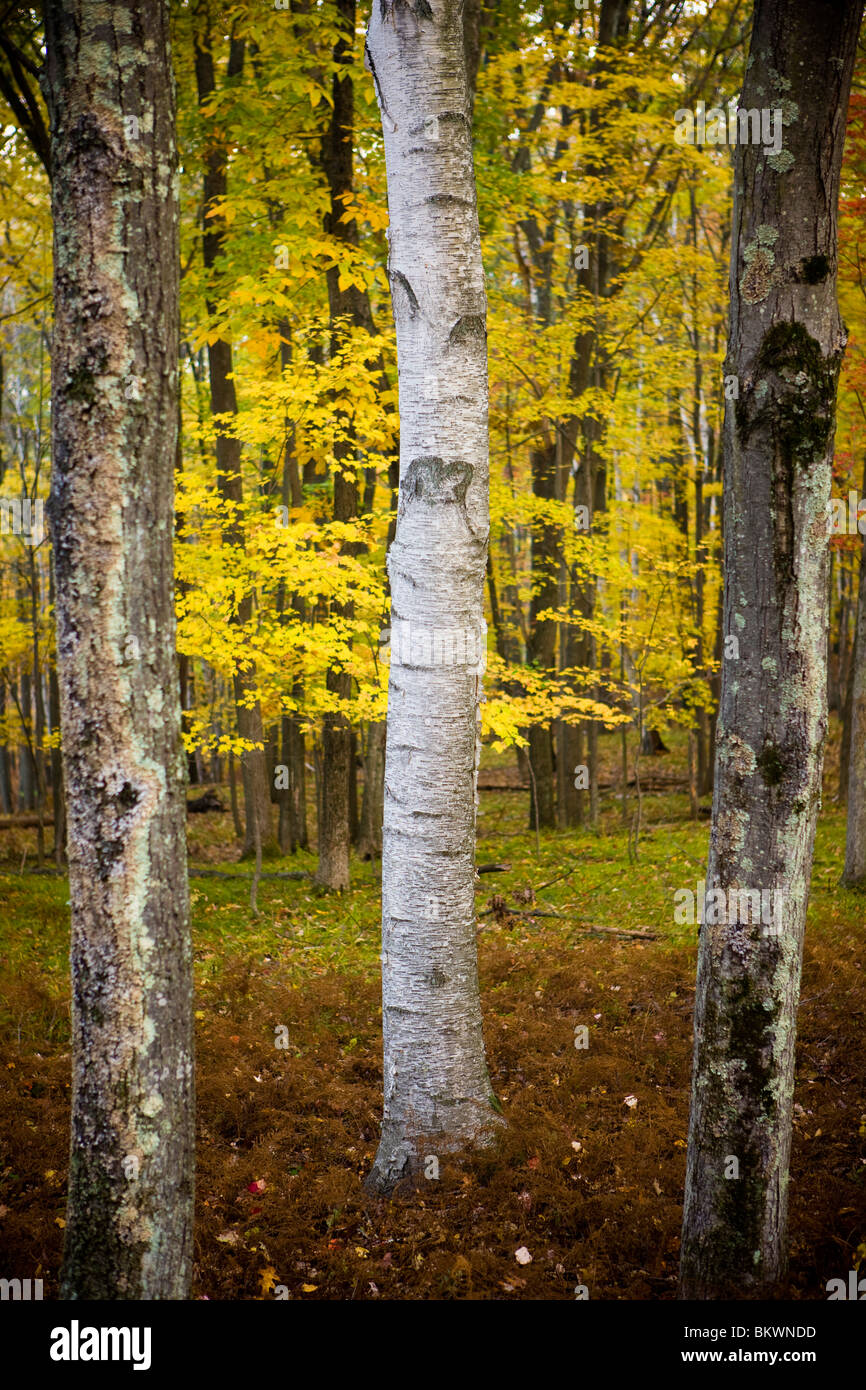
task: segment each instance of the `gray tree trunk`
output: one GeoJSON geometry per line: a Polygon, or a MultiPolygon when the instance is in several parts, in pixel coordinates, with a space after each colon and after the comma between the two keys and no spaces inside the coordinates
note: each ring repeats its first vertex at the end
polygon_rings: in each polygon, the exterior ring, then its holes
{"type": "MultiPolygon", "coordinates": [[[[62,868],[66,858],[66,806],[63,782],[63,763],[61,748],[54,741],[51,751],[52,800],[54,828],[53,856],[57,867],[62,868]]],[[[60,729],[60,695],[56,664],[49,668],[49,719],[52,733],[60,729]]],[[[55,606],[54,561],[52,556],[49,574],[49,597],[51,604],[55,606]]]]}
{"type": "MultiPolygon", "coordinates": [[[[349,888],[350,870],[352,784],[355,777],[352,728],[344,712],[326,713],[322,730],[322,778],[321,813],[318,824],[318,853],[317,882],[328,889],[342,891],[349,888]]],[[[325,219],[325,232],[348,246],[358,245],[357,223],[342,221],[353,186],[354,86],[350,73],[355,38],[356,0],[335,0],[341,28],[333,53],[336,68],[332,80],[332,117],[323,142],[323,164],[330,192],[330,206],[325,219]]],[[[354,284],[341,289],[338,265],[327,271],[332,358],[338,353],[350,324],[372,328],[369,300],[354,284]]],[[[358,513],[359,505],[356,454],[346,420],[341,420],[346,437],[334,442],[333,516],[336,521],[351,521],[358,513]]],[[[351,674],[340,664],[327,669],[326,688],[346,705],[351,697],[351,674]]],[[[352,605],[338,605],[335,612],[346,619],[352,617],[352,605]]],[[[344,545],[344,554],[354,553],[358,546],[344,545]]]]}
{"type": "Polygon", "coordinates": [[[850,682],[851,694],[848,775],[847,780],[848,801],[845,863],[842,880],[849,887],[866,887],[866,538],[861,551],[857,615],[850,682]]]}
{"type": "Polygon", "coordinates": [[[846,114],[862,0],[802,4],[800,0],[757,0],[742,107],[784,111],[784,150],[768,157],[760,145],[738,145],[736,152],[727,374],[738,379],[739,399],[726,406],[724,441],[725,634],[739,641],[738,660],[730,639],[723,670],[707,887],[781,893],[773,921],[757,922],[741,900],[715,925],[709,906],[700,933],[695,1016],[695,1048],[681,1262],[681,1297],[710,1298],[765,1289],[784,1275],[796,1025],[804,929],[826,730],[828,518],[837,380],[845,339],[836,301],[837,203],[846,114]]]}
{"type": "Polygon", "coordinates": [[[433,1174],[425,1160],[487,1139],[499,1122],[485,1062],[477,971],[474,883],[476,784],[484,636],[483,595],[489,525],[487,414],[486,307],[472,153],[460,0],[376,0],[367,33],[367,57],[382,114],[390,212],[390,277],[398,350],[401,427],[400,494],[396,532],[388,560],[392,607],[383,848],[383,965],[384,1115],[381,1141],[367,1187],[385,1193],[403,1178],[433,1174]]]}
{"type": "MultiPolygon", "coordinates": [[[[528,662],[547,674],[555,674],[557,623],[554,619],[540,617],[545,612],[556,611],[559,598],[558,576],[562,551],[561,527],[544,518],[533,522],[531,542],[531,566],[533,586],[530,602],[530,626],[527,654],[528,662]]],[[[530,829],[555,827],[556,822],[555,777],[551,723],[534,723],[529,730],[529,765],[530,769],[529,822],[530,829]]],[[[557,500],[557,451],[555,438],[529,452],[533,495],[542,501],[557,500]]]]}
{"type": "Polygon", "coordinates": [[[364,780],[357,852],[359,858],[363,860],[378,859],[382,852],[382,828],[384,812],[384,774],[386,735],[385,722],[375,721],[368,725],[366,748],[364,754],[364,780]]]}
{"type": "Polygon", "coordinates": [[[181,747],[172,584],[172,497],[177,422],[178,216],[173,83],[166,5],[155,0],[129,0],[101,7],[84,0],[47,0],[45,11],[53,180],[55,326],[52,363],[52,532],[56,569],[57,644],[70,868],[73,1072],[71,1159],[62,1297],[68,1299],[174,1299],[187,1297],[191,1272],[194,1163],[192,971],[185,847],[185,761],[181,747]]]}
{"type": "MultiPolygon", "coordinates": [[[[11,761],[9,746],[5,743],[0,746],[0,811],[8,815],[13,813],[13,799],[11,761]]],[[[6,687],[4,682],[0,679],[0,720],[4,718],[6,703],[6,687]]]]}

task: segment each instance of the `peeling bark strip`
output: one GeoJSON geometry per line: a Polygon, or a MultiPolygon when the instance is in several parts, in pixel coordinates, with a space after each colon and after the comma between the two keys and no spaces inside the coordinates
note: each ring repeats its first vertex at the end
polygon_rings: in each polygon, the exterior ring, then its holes
{"type": "Polygon", "coordinates": [[[45,11],[53,180],[55,322],[52,369],[53,470],[50,509],[57,583],[57,632],[72,912],[73,1107],[68,1217],[61,1297],[68,1299],[161,1299],[187,1296],[191,1269],[194,1138],[193,1115],[192,982],[185,841],[185,767],[181,749],[172,586],[172,497],[177,424],[178,217],[173,85],[166,6],[158,0],[95,4],[90,0],[48,0],[45,11]]]}
{"type": "MultiPolygon", "coordinates": [[[[375,0],[367,36],[367,62],[375,77],[384,133],[390,217],[390,276],[398,348],[401,431],[400,507],[388,563],[394,619],[414,631],[483,631],[483,594],[489,525],[488,481],[486,307],[471,142],[460,0],[375,0]],[[418,129],[436,133],[419,142],[418,129]]],[[[481,688],[477,665],[413,664],[400,645],[392,651],[388,706],[383,857],[383,1014],[385,1096],[382,1138],[367,1188],[381,1192],[424,1172],[424,1158],[484,1141],[500,1122],[486,1069],[478,988],[474,899],[475,792],[481,688]]]]}
{"type": "Polygon", "coordinates": [[[708,924],[701,927],[695,1012],[695,1049],[681,1264],[681,1297],[710,1298],[765,1289],[784,1275],[796,1025],[804,928],[826,729],[828,524],[836,387],[845,337],[836,302],[837,208],[845,119],[863,0],[757,0],[742,106],[784,109],[784,160],[744,144],[736,150],[729,343],[725,373],[738,377],[739,400],[726,405],[724,448],[724,633],[737,635],[741,658],[724,662],[716,752],[716,774],[707,888],[781,890],[787,908],[780,936],[763,936],[758,925],[708,924]],[[826,274],[803,276],[803,264],[826,266],[826,274]],[[739,1178],[728,1177],[731,1156],[738,1160],[739,1178]]]}

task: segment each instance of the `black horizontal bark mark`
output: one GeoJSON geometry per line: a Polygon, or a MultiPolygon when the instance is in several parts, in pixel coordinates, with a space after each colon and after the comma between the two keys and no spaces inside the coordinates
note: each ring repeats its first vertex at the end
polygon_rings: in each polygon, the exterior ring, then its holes
{"type": "Polygon", "coordinates": [[[473,476],[473,469],[468,463],[459,460],[448,462],[437,456],[421,456],[411,461],[400,484],[400,498],[402,509],[410,501],[423,501],[429,504],[455,503],[465,506],[466,492],[473,476]]]}
{"type": "Polygon", "coordinates": [[[409,133],[411,137],[421,134],[430,127],[433,120],[439,123],[458,123],[468,129],[469,121],[465,113],[454,111],[447,111],[440,113],[434,113],[426,120],[410,128],[409,133]]]}
{"type": "Polygon", "coordinates": [[[468,314],[460,317],[451,329],[448,340],[449,346],[455,346],[463,343],[481,340],[486,341],[487,336],[486,321],[484,315],[468,314]]]}
{"type": "Polygon", "coordinates": [[[410,317],[415,318],[419,311],[419,304],[417,298],[407,277],[401,271],[393,271],[390,275],[390,279],[402,288],[408,300],[410,317]]]}
{"type": "Polygon", "coordinates": [[[433,20],[433,12],[428,0],[380,0],[380,15],[384,22],[392,12],[396,17],[402,11],[410,13],[418,19],[433,20]]]}

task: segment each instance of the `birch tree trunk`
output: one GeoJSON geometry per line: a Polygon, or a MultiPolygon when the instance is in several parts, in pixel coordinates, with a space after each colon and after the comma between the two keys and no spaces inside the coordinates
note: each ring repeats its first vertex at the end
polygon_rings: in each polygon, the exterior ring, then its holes
{"type": "Polygon", "coordinates": [[[866,887],[866,538],[861,551],[857,615],[850,682],[851,697],[848,776],[847,781],[848,802],[847,811],[846,854],[842,882],[850,887],[866,887]]]}
{"type": "Polygon", "coordinates": [[[484,644],[483,595],[489,524],[488,489],[486,305],[476,201],[460,0],[376,0],[368,28],[366,62],[373,76],[383,124],[390,214],[389,273],[397,337],[401,423],[400,495],[396,531],[388,561],[392,608],[383,846],[383,956],[384,1112],[381,1142],[367,1187],[388,1193],[400,1180],[434,1172],[424,1160],[486,1140],[499,1122],[485,1062],[477,971],[474,883],[476,780],[484,644]]]}
{"type": "Polygon", "coordinates": [[[57,644],[70,868],[73,1082],[70,1180],[62,1295],[66,1299],[165,1299],[186,1297],[191,1273],[194,1136],[192,973],[185,844],[185,768],[180,736],[172,582],[172,508],[178,389],[178,217],[173,84],[166,5],[155,0],[125,0],[107,7],[82,0],[47,0],[45,11],[53,180],[55,326],[52,363],[53,382],[51,523],[56,567],[57,644]]]}
{"type": "Polygon", "coordinates": [[[803,4],[798,0],[757,0],[742,107],[783,111],[784,148],[777,156],[758,145],[737,145],[727,375],[737,377],[739,398],[726,406],[724,433],[725,660],[723,669],[707,888],[777,891],[773,910],[759,922],[741,896],[721,914],[708,905],[700,935],[695,1014],[695,1048],[681,1263],[681,1297],[711,1298],[769,1288],[784,1274],[796,1024],[804,930],[826,729],[828,519],[837,381],[845,339],[836,301],[837,203],[846,114],[862,0],[803,4]]]}

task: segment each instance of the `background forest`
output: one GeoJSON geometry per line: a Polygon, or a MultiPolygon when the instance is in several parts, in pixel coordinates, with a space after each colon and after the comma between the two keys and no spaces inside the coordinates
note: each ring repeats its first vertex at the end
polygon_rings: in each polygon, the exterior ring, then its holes
{"type": "MultiPolygon", "coordinates": [[[[175,588],[177,667],[191,798],[188,834],[196,979],[199,1140],[194,1296],[214,1298],[561,1298],[674,1297],[686,1136],[696,931],[673,917],[674,892],[704,875],[722,662],[722,434],[732,221],[732,149],[675,140],[677,110],[736,106],[743,85],[753,7],[742,0],[594,3],[467,0],[464,30],[488,315],[490,503],[478,830],[479,958],[491,1081],[510,1122],[501,1153],[443,1169],[423,1199],[372,1210],[358,1186],[375,1152],[381,1093],[378,928],[388,670],[393,641],[386,559],[398,511],[399,426],[383,133],[356,0],[287,0],[273,4],[186,0],[171,5],[180,166],[181,421],[176,461],[175,588]],[[593,1045],[583,1053],[574,1035],[589,1023],[593,1045]]],[[[68,912],[49,498],[53,271],[49,124],[38,76],[45,36],[37,9],[9,4],[0,10],[0,882],[3,899],[0,1225],[6,1273],[56,1280],[62,1246],[69,1101],[68,912]]],[[[824,1299],[826,1279],[866,1262],[863,899],[838,885],[844,846],[866,454],[866,48],[861,37],[848,116],[839,217],[838,295],[849,338],[839,382],[832,492],[847,512],[830,544],[829,731],[803,976],[787,1297],[824,1299]]]]}
{"type": "MultiPolygon", "coordinates": [[[[652,5],[612,67],[598,62],[596,20],[569,5],[502,6],[475,14],[475,160],[489,308],[491,517],[484,725],[486,747],[516,750],[531,819],[544,827],[599,826],[598,737],[617,731],[616,778],[633,780],[637,745],[654,752],[657,732],[677,730],[687,751],[691,814],[710,791],[720,658],[720,432],[731,207],[731,149],[673,143],[677,108],[727,106],[741,90],[748,5],[652,5]]],[[[236,836],[252,854],[251,796],[265,804],[264,857],[314,846],[333,748],[326,732],[345,717],[353,750],[348,769],[351,839],[362,859],[379,852],[389,629],[384,559],[397,502],[396,360],[385,263],[387,215],[380,123],[354,5],[177,7],[175,48],[181,154],[183,431],[177,466],[177,641],[191,783],[230,785],[236,836]],[[228,496],[216,470],[219,449],[238,451],[242,474],[228,496]]],[[[2,497],[25,507],[22,526],[6,506],[2,552],[0,813],[49,823],[59,775],[49,532],[40,505],[48,495],[51,242],[45,118],[35,78],[40,28],[18,16],[6,40],[1,92],[7,103],[2,192],[2,497]]],[[[863,78],[858,71],[849,117],[841,214],[840,297],[850,336],[839,391],[834,496],[866,492],[856,441],[864,423],[863,78]]],[[[828,702],[843,725],[851,677],[859,537],[834,536],[828,702]]],[[[337,852],[321,881],[343,888],[346,862],[337,852]]]]}

